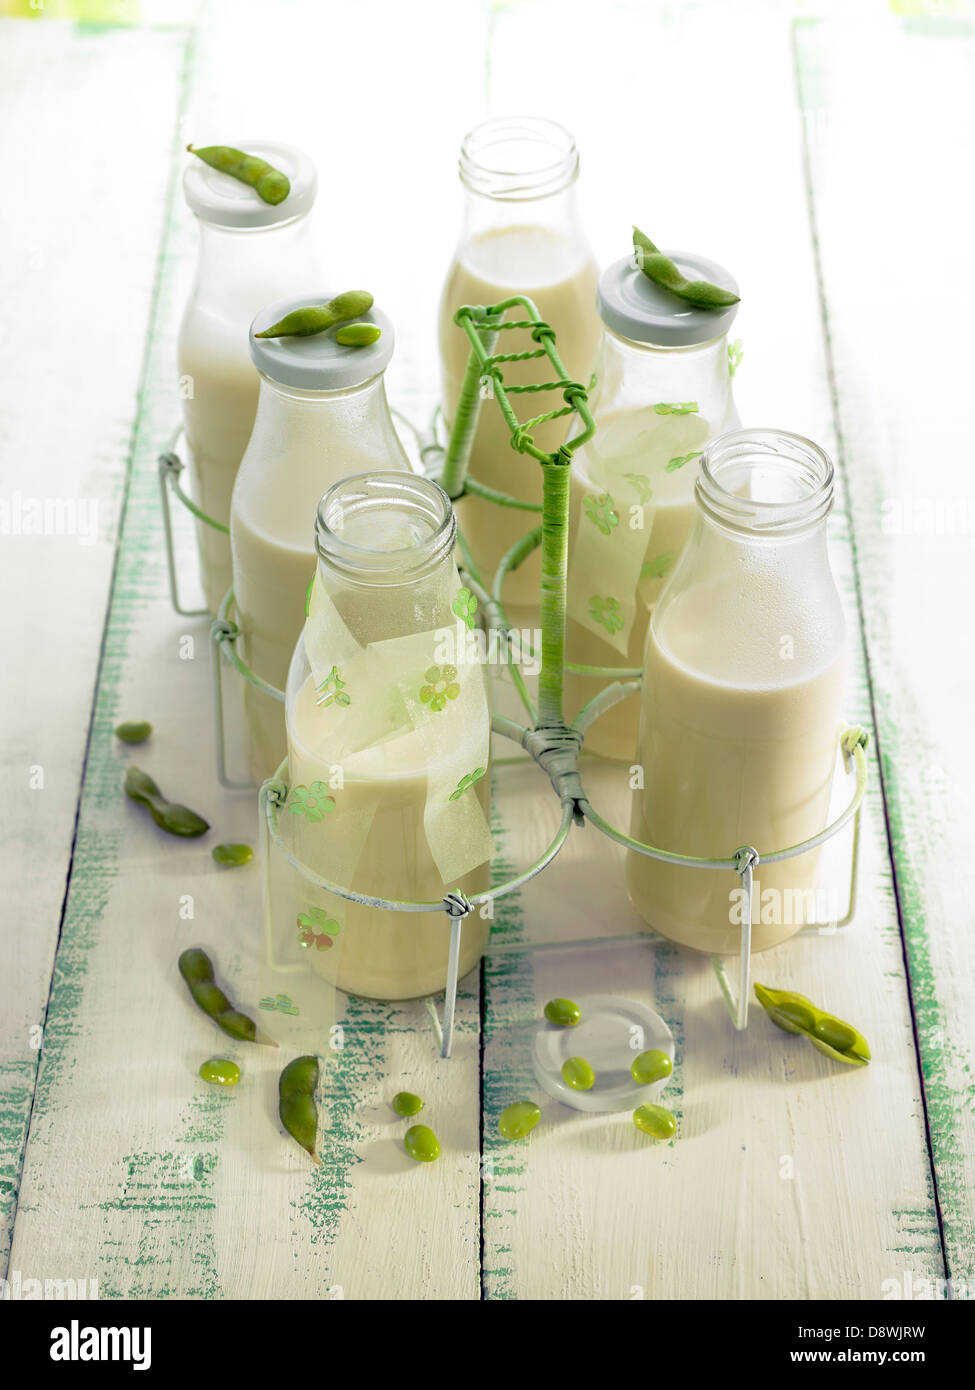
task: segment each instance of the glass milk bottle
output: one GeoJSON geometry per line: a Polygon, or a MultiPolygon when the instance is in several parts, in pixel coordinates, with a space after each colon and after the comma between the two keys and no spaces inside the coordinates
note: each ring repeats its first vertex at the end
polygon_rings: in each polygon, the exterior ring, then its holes
{"type": "MultiPolygon", "coordinates": [[[[258,339],[254,336],[299,307],[328,301],[334,293],[318,290],[268,306],[254,320],[250,337],[251,356],[260,376],[259,411],[234,486],[230,520],[235,601],[241,633],[239,644],[242,658],[259,677],[283,691],[291,658],[305,618],[306,591],[317,567],[313,520],[321,495],[336,481],[365,469],[410,470],[409,462],[394,428],[385,394],[383,373],[392,355],[395,335],[387,317],[375,308],[361,318],[381,327],[380,340],[366,347],[342,347],[332,331],[313,336],[258,339]]],[[[248,682],[244,686],[245,733],[249,773],[256,784],[273,774],[286,753],[283,705],[248,682]]]]}
{"type": "MultiPolygon", "coordinates": [[[[384,472],[355,476],[330,488],[317,513],[318,567],[302,638],[292,662],[287,689],[290,830],[298,860],[327,881],[387,901],[439,902],[448,891],[475,893],[489,886],[491,843],[489,827],[489,716],[483,665],[445,661],[443,645],[456,628],[452,608],[461,585],[452,553],[457,525],[447,496],[435,483],[416,475],[384,472]],[[311,797],[313,816],[302,813],[311,797]]],[[[407,913],[356,904],[299,880],[298,938],[312,967],[349,992],[382,999],[417,997],[445,988],[450,923],[444,910],[407,913]]],[[[476,911],[463,921],[460,974],[478,963],[490,926],[476,911]]]]}
{"type": "MultiPolygon", "coordinates": [[[[827,554],[826,520],[833,498],[833,465],[817,446],[798,436],[772,430],[735,431],[714,441],[705,452],[696,486],[696,515],[692,534],[651,615],[645,654],[638,755],[645,785],[634,793],[631,835],[643,843],[688,856],[729,858],[744,844],[771,855],[824,830],[839,736],[845,665],[844,621],[827,554]]],[[[734,872],[670,865],[629,850],[626,865],[630,897],[650,926],[674,941],[711,953],[731,953],[739,946],[740,914],[734,872]]],[[[753,950],[775,946],[816,916],[816,876],[819,854],[815,851],[756,869],[753,950]]]]}
{"type": "MultiPolygon", "coordinates": [[[[701,451],[711,438],[741,425],[733,398],[727,339],[738,305],[720,309],[695,308],[652,283],[629,258],[614,263],[601,276],[597,298],[603,329],[595,364],[596,384],[589,400],[597,430],[591,441],[573,455],[568,582],[566,658],[570,662],[598,668],[641,666],[649,617],[667,575],[680,555],[694,522],[694,487],[701,451]]],[[[587,751],[631,762],[636,748],[640,703],[636,695],[618,704],[591,726],[584,739],[587,751]]],[[[690,279],[705,279],[737,292],[734,280],[722,267],[695,254],[667,251],[690,279]]],[[[565,709],[570,720],[607,680],[565,671],[565,709]]]]}
{"type": "MultiPolygon", "coordinates": [[[[452,317],[461,305],[490,305],[516,293],[528,296],[555,330],[557,350],[570,376],[585,383],[600,330],[595,305],[597,267],[577,216],[575,187],[580,161],[572,136],[557,123],[535,118],[505,118],[488,120],[465,136],[458,163],[466,197],[461,238],[442,293],[439,330],[444,408],[448,424],[452,422],[469,354],[469,339],[452,317]]],[[[542,501],[542,477],[538,464],[512,450],[509,430],[498,407],[489,401],[482,404],[468,469],[478,481],[527,500],[542,501]]],[[[468,496],[458,504],[458,520],[487,586],[505,552],[540,520],[539,515],[468,496]]],[[[538,550],[505,580],[505,605],[538,612],[540,563],[538,550]]],[[[504,379],[509,385],[551,380],[551,365],[545,357],[532,362],[504,364],[504,379]]],[[[512,397],[520,419],[564,405],[558,392],[512,397]]],[[[565,440],[565,418],[542,425],[535,433],[536,444],[549,452],[565,440]]],[[[527,333],[499,334],[498,352],[531,349],[527,333]]],[[[516,308],[504,317],[524,318],[516,308]]]]}
{"type": "MultiPolygon", "coordinates": [[[[263,305],[322,280],[311,239],[309,213],[316,194],[316,172],[309,159],[291,146],[265,141],[249,142],[242,148],[261,156],[290,177],[291,192],[277,207],[264,203],[253,189],[191,157],[184,175],[185,199],[199,222],[199,251],[195,283],[182,318],[178,348],[181,400],[193,494],[200,507],[214,519],[228,526],[234,480],[254,423],[259,383],[247,348],[250,320],[263,305]]],[[[231,583],[230,545],[227,535],[198,521],[197,532],[203,588],[208,608],[215,613],[231,583]]]]}

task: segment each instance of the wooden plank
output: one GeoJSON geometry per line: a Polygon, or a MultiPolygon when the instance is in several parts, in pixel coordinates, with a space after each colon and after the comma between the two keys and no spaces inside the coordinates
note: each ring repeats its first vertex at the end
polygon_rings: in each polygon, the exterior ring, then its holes
{"type": "MultiPolygon", "coordinates": [[[[476,988],[464,994],[455,1060],[440,1067],[419,1008],[349,1004],[345,1046],[328,1064],[326,1169],[314,1175],[277,1132],[273,1100],[278,1057],[251,1055],[238,1093],[203,1095],[193,1075],[200,1058],[225,1043],[190,1013],[172,965],[179,948],[198,940],[211,947],[233,989],[250,998],[259,933],[253,869],[218,876],[203,847],[169,845],[118,794],[122,758],[108,732],[118,715],[148,714],[159,732],[141,757],[210,816],[221,838],[253,838],[253,799],[216,793],[211,772],[205,626],[175,620],[165,605],[153,462],[173,415],[173,334],[193,251],[186,217],[170,221],[82,813],[11,1265],[30,1275],[98,1277],[104,1296],[476,1297],[479,1134],[476,988]],[[406,1165],[384,1100],[403,1084],[424,1091],[445,1155],[432,1171],[406,1165]]],[[[732,1035],[707,964],[663,946],[492,960],[485,973],[484,1104],[484,1293],[490,1297],[871,1297],[907,1263],[918,1279],[943,1273],[878,783],[873,784],[865,833],[861,915],[852,936],[793,943],[761,962],[769,982],[803,990],[856,1018],[878,1057],[867,1074],[833,1076],[824,1062],[755,1018],[745,1039],[732,1035]],[[676,1031],[681,1059],[671,1097],[681,1122],[681,1142],[649,1153],[630,1126],[550,1113],[525,1151],[499,1146],[492,1133],[501,1105],[528,1082],[521,1026],[552,992],[616,988],[656,1004],[676,1031]]],[[[602,260],[615,254],[637,168],[652,210],[666,185],[669,237],[699,241],[738,270],[746,290],[740,399],[746,419],[781,421],[835,446],[800,167],[788,39],[776,6],[756,6],[746,22],[713,6],[651,16],[628,6],[597,29],[569,6],[528,5],[494,15],[491,103],[523,109],[525,72],[565,74],[546,89],[584,142],[602,260]],[[683,144],[664,172],[646,157],[647,102],[655,113],[682,112],[683,144]],[[775,218],[756,219],[753,202],[771,166],[780,174],[775,218]],[[739,159],[714,154],[734,101],[739,159]],[[788,272],[800,286],[784,320],[778,274],[788,272]],[[695,43],[694,102],[687,101],[686,44],[695,43]],[[632,65],[629,105],[620,106],[619,62],[632,65]],[[647,94],[646,52],[654,52],[655,90],[647,94]]],[[[438,7],[429,22],[444,42],[417,66],[413,16],[394,5],[342,11],[295,3],[286,27],[249,3],[211,7],[198,41],[195,75],[179,141],[250,127],[254,91],[293,56],[296,33],[309,49],[371,54],[369,79],[410,115],[391,130],[384,105],[361,141],[334,140],[315,90],[280,93],[280,136],[303,142],[334,175],[327,230],[338,279],[369,263],[400,331],[394,386],[413,414],[430,400],[435,289],[457,220],[453,160],[458,133],[481,114],[481,20],[473,5],[438,7]],[[414,212],[417,169],[438,168],[414,212]],[[470,65],[442,64],[442,51],[469,55],[470,65]],[[405,249],[389,258],[390,223],[405,249]],[[354,216],[342,213],[345,190],[354,192],[354,216]]],[[[612,848],[577,833],[563,862],[499,910],[500,939],[524,932],[590,934],[594,915],[615,931],[631,925],[612,848]]],[[[554,801],[526,793],[537,772],[503,772],[500,874],[538,851],[552,827],[554,801]]],[[[835,529],[837,565],[851,618],[856,595],[842,504],[835,529]]],[[[361,112],[356,66],[335,68],[334,110],[361,112]]],[[[599,806],[621,821],[624,796],[610,775],[598,782],[599,806]]],[[[850,717],[865,718],[869,705],[861,662],[851,683],[850,717]]]]}
{"type": "MultiPolygon", "coordinates": [[[[855,928],[835,939],[801,938],[759,958],[758,979],[801,991],[854,1019],[871,1040],[876,1060],[867,1071],[844,1075],[754,1013],[746,1035],[734,1035],[707,961],[665,945],[492,958],[485,974],[485,1156],[494,1160],[495,1179],[484,1183],[484,1291],[490,1298],[877,1298],[906,1263],[920,1280],[944,1273],[876,762],[865,817],[860,907],[855,928]],[[499,1109],[533,1088],[524,1029],[550,995],[605,990],[644,1000],[661,1011],[677,1037],[679,1063],[668,1096],[681,1125],[677,1143],[648,1147],[625,1116],[586,1118],[546,1101],[543,1120],[525,1148],[502,1144],[495,1134],[499,1109]]],[[[700,247],[734,268],[744,291],[739,330],[747,348],[738,397],[745,422],[782,424],[836,448],[801,160],[801,127],[793,83],[789,31],[779,6],[613,7],[586,24],[586,5],[511,6],[498,16],[492,44],[492,105],[511,108],[524,71],[559,73],[547,86],[583,146],[586,196],[602,261],[618,254],[637,215],[657,239],[700,247]]],[[[588,831],[574,835],[557,864],[510,905],[511,931],[627,930],[637,922],[623,895],[615,853],[588,831]]],[[[848,699],[849,718],[869,723],[870,706],[849,535],[841,494],[833,526],[834,563],[849,617],[854,660],[848,699]]],[[[515,796],[501,808],[520,863],[537,853],[551,827],[552,811],[515,796]]],[[[606,814],[625,827],[628,796],[620,772],[606,771],[593,784],[606,814]]]]}
{"type": "Polygon", "coordinates": [[[975,1280],[975,1033],[970,1016],[975,980],[975,946],[970,928],[975,883],[968,831],[975,811],[975,749],[971,736],[975,691],[975,634],[967,614],[975,525],[967,436],[972,358],[970,335],[975,293],[965,270],[970,254],[967,190],[958,176],[975,139],[975,26],[934,15],[881,30],[809,23],[797,27],[797,47],[819,255],[829,329],[832,380],[851,497],[852,519],[900,904],[923,1069],[925,1101],[951,1278],[959,1290],[975,1280]],[[898,247],[929,257],[936,274],[919,279],[908,271],[898,247]],[[870,101],[861,103],[849,84],[867,63],[872,74],[870,101]]]}
{"type": "MultiPolygon", "coordinates": [[[[350,1001],[341,1020],[345,1047],[331,1054],[326,1016],[302,1035],[329,1057],[323,1103],[323,1169],[316,1171],[278,1127],[274,1084],[284,1056],[237,1048],[246,1075],[235,1092],[212,1094],[194,1074],[202,1059],[228,1052],[227,1040],[193,1012],[174,967],[179,950],[194,943],[210,948],[230,989],[242,1002],[256,999],[261,946],[257,865],[228,874],[211,864],[208,847],[216,838],[256,841],[255,797],[215,788],[206,621],[178,619],[167,604],[154,460],[175,419],[175,330],[192,267],[193,230],[178,197],[171,208],[134,450],[133,471],[99,687],[72,880],[51,1001],[47,1038],[25,1167],[11,1266],[41,1278],[61,1271],[98,1280],[102,1297],[477,1297],[478,1288],[478,1003],[476,978],[460,999],[455,1057],[442,1067],[422,1005],[386,1006],[350,1001]],[[121,766],[134,759],[210,819],[215,833],[200,845],[168,841],[120,793],[121,766]],[[431,1170],[405,1158],[388,1100],[404,1086],[421,1092],[444,1146],[444,1158],[431,1170]],[[129,754],[113,745],[110,729],[121,716],[151,718],[153,742],[129,754]]],[[[455,224],[453,159],[442,152],[442,180],[419,216],[396,216],[397,255],[389,255],[390,217],[405,205],[423,142],[455,143],[441,130],[444,99],[462,108],[467,76],[440,73],[434,52],[405,70],[401,56],[416,41],[415,19],[397,4],[339,10],[310,3],[290,6],[290,23],[269,22],[265,6],[235,2],[210,6],[196,40],[189,95],[174,144],[253,129],[254,94],[294,61],[296,32],[307,52],[370,55],[368,64],[334,61],[329,82],[328,109],[356,113],[357,141],[335,140],[317,83],[295,83],[276,89],[274,134],[308,147],[322,169],[322,231],[336,284],[369,283],[382,303],[397,293],[401,400],[413,410],[422,385],[427,410],[435,390],[421,344],[432,339],[438,266],[431,264],[427,214],[445,203],[439,229],[455,224]],[[361,101],[361,85],[411,98],[411,124],[390,130],[387,104],[361,101]],[[423,269],[415,278],[402,273],[413,258],[423,269]]],[[[480,32],[477,7],[444,3],[430,18],[453,41],[480,32]]]]}
{"type": "Polygon", "coordinates": [[[0,431],[4,480],[0,500],[0,556],[6,600],[0,619],[0,703],[5,711],[0,746],[0,876],[13,911],[3,924],[5,966],[0,986],[0,1271],[5,1268],[66,881],[104,619],[112,574],[170,164],[170,146],[185,40],[182,32],[85,32],[67,24],[28,25],[5,19],[0,22],[0,126],[17,137],[7,141],[8,189],[17,190],[0,263],[0,290],[7,328],[0,342],[0,368],[7,396],[0,431]],[[138,122],[118,120],[131,98],[133,70],[139,72],[144,112],[138,122]],[[66,130],[83,135],[82,157],[64,159],[66,130]]]}

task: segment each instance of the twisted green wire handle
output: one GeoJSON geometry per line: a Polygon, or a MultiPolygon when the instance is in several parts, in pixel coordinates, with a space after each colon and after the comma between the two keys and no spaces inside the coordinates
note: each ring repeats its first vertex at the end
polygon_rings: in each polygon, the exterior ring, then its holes
{"type": "MultiPolygon", "coordinates": [[[[491,381],[491,394],[509,426],[512,448],[537,460],[543,468],[543,492],[541,536],[541,612],[542,646],[536,728],[564,727],[562,700],[564,654],[570,468],[572,453],[591,438],[596,427],[588,407],[587,387],[569,377],[556,349],[554,329],[543,320],[531,299],[517,294],[491,306],[462,306],[453,318],[466,333],[472,346],[439,481],[450,498],[458,499],[465,490],[468,461],[481,406],[480,386],[485,377],[491,381]],[[557,379],[527,386],[505,385],[501,363],[548,358],[557,379]],[[578,415],[583,428],[554,452],[544,452],[534,442],[533,430],[549,421],[574,414],[578,415]],[[566,404],[520,422],[508,397],[514,393],[534,394],[560,390],[566,404]],[[493,349],[500,331],[528,330],[537,347],[523,352],[495,353],[493,349]],[[527,317],[503,321],[501,316],[510,309],[521,308],[527,317]]],[[[510,564],[517,564],[538,542],[535,532],[516,548],[510,564]]]]}
{"type": "MultiPolygon", "coordinates": [[[[414,435],[425,476],[440,477],[446,447],[438,439],[438,427],[442,421],[442,412],[438,406],[427,429],[422,430],[396,410],[392,412],[414,435]],[[431,455],[437,463],[430,463],[431,455]]],[[[501,592],[504,580],[541,542],[541,527],[523,536],[502,558],[493,583],[493,596],[489,601],[495,605],[496,626],[503,629],[511,627],[501,599],[501,592]]],[[[468,472],[464,478],[463,494],[475,496],[504,507],[539,513],[543,510],[542,504],[516,497],[487,485],[476,479],[468,472]]],[[[563,670],[589,677],[619,680],[641,676],[640,668],[591,665],[564,660],[563,670]]],[[[464,570],[483,588],[483,583],[467,547],[462,532],[458,526],[457,540],[462,556],[464,570]]],[[[518,690],[534,721],[534,710],[524,693],[518,690]]],[[[522,649],[531,657],[535,657],[534,648],[529,644],[522,649]]],[[[479,592],[479,601],[486,602],[479,592]]]]}

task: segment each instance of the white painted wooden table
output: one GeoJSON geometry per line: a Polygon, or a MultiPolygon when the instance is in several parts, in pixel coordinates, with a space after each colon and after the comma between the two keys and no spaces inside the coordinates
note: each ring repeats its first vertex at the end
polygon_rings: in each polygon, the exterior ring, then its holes
{"type": "MultiPolygon", "coordinates": [[[[96,1280],[102,1298],[881,1298],[951,1278],[958,1293],[975,1284],[974,862],[975,664],[970,599],[975,523],[969,430],[974,299],[970,244],[975,42],[967,19],[906,4],[848,4],[817,18],[813,4],[476,3],[472,0],[212,2],[99,7],[88,25],[83,2],[0,20],[0,128],[4,133],[0,451],[2,954],[0,1049],[0,1276],[96,1280]],[[855,653],[847,716],[874,728],[857,923],[839,936],[796,940],[761,959],[759,978],[807,993],[855,1021],[873,1045],[874,1064],[847,1075],[755,1015],[746,1035],[734,1035],[707,962],[664,944],[493,956],[463,984],[454,1059],[441,1064],[422,1006],[344,1002],[345,1047],[328,1061],[320,1171],[277,1130],[274,1059],[261,1055],[229,1095],[204,1089],[194,1070],[221,1035],[190,1011],[174,963],[183,946],[206,943],[243,996],[259,936],[256,868],[221,874],[204,844],[172,845],[119,792],[126,752],[111,735],[119,718],[150,718],[157,732],[141,759],[231,840],[256,837],[254,797],[218,791],[213,774],[206,622],[176,618],[167,602],[154,462],[177,417],[173,338],[192,267],[195,237],[176,185],[182,146],[258,129],[303,145],[322,170],[319,225],[335,284],[366,280],[397,324],[393,403],[421,421],[435,404],[435,302],[460,213],[454,163],[459,136],[486,113],[523,110],[563,119],[583,149],[584,211],[601,262],[617,256],[632,220],[734,267],[745,297],[738,323],[747,356],[735,384],[744,420],[807,432],[838,459],[841,489],[831,535],[855,653]],[[528,1147],[501,1143],[496,1117],[513,1097],[535,1093],[523,1032],[548,996],[621,990],[658,1008],[677,1036],[677,1143],[649,1147],[624,1116],[590,1119],[551,1105],[528,1147]],[[403,1085],[423,1092],[444,1150],[438,1165],[418,1168],[402,1156],[385,1101],[403,1085]],[[29,533],[38,504],[48,528],[29,533]]],[[[585,830],[541,879],[499,905],[499,942],[636,931],[614,848],[585,830]]],[[[554,829],[558,806],[535,769],[503,768],[496,776],[498,876],[534,857],[554,829]]],[[[626,790],[617,772],[593,773],[597,802],[625,823],[626,790]]]]}

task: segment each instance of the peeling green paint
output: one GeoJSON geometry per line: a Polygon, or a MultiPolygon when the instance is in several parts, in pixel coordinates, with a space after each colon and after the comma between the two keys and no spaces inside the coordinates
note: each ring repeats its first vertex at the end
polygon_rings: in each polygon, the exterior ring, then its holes
{"type": "MultiPolygon", "coordinates": [[[[513,1144],[501,1138],[497,1126],[501,1113],[514,1098],[536,1098],[537,1088],[526,1043],[511,1038],[517,1027],[529,1024],[537,1014],[531,956],[525,952],[486,957],[483,964],[482,1061],[482,1216],[485,1223],[516,1215],[516,1208],[500,1203],[499,1195],[515,1196],[524,1190],[524,1183],[516,1180],[525,1174],[530,1144],[513,1144]]],[[[482,1237],[482,1296],[488,1300],[516,1299],[514,1268],[496,1261],[500,1253],[510,1253],[510,1246],[493,1246],[490,1229],[486,1225],[482,1237]]],[[[520,891],[496,898],[492,937],[503,942],[517,942],[526,939],[520,891]]],[[[505,834],[495,795],[492,801],[492,832],[494,843],[492,885],[508,879],[518,871],[508,855],[505,834]]]]}
{"type": "MultiPolygon", "coordinates": [[[[889,546],[877,544],[868,524],[857,524],[857,518],[879,515],[889,476],[858,458],[856,472],[844,486],[856,488],[850,504],[849,530],[856,580],[852,595],[870,668],[865,693],[871,703],[876,727],[872,755],[883,781],[870,791],[871,804],[885,821],[895,873],[896,904],[908,974],[907,983],[916,1032],[932,1169],[928,1176],[931,1204],[925,1234],[928,1250],[937,1243],[947,1276],[970,1283],[975,1269],[975,1200],[969,1186],[959,1127],[960,1114],[975,1105],[975,1087],[957,1085],[951,1071],[969,1072],[960,1041],[953,1038],[941,1006],[926,911],[925,878],[944,859],[937,828],[923,810],[926,798],[921,776],[929,761],[919,735],[926,723],[910,694],[911,680],[899,678],[884,598],[890,592],[889,567],[895,561],[889,546]]],[[[816,219],[816,189],[826,173],[827,152],[807,140],[806,154],[814,239],[841,472],[845,475],[845,418],[857,407],[836,372],[829,284],[824,279],[821,233],[816,219]]],[[[829,104],[830,25],[807,23],[794,28],[797,75],[801,106],[806,115],[829,104]]],[[[863,389],[857,382],[852,396],[863,389]]]]}
{"type": "Polygon", "coordinates": [[[34,1057],[18,1062],[9,1062],[0,1069],[0,1219],[8,1214],[11,1220],[18,1191],[25,1133],[33,1096],[37,1065],[34,1057]]]}
{"type": "MultiPolygon", "coordinates": [[[[175,406],[172,377],[173,342],[163,326],[176,322],[176,258],[166,249],[177,245],[178,130],[174,130],[173,159],[147,339],[145,364],[125,473],[115,478],[112,510],[119,508],[119,542],[98,683],[69,888],[44,1027],[44,1041],[34,1089],[32,1128],[67,1123],[62,1097],[70,1088],[80,1040],[90,1027],[86,1006],[91,958],[100,945],[102,919],[119,875],[120,767],[110,734],[120,714],[120,695],[132,637],[144,623],[145,603],[159,594],[164,576],[154,463],[160,440],[169,434],[175,406]]],[[[209,1220],[214,1206],[210,1187],[218,1155],[171,1152],[159,1154],[136,1153],[120,1157],[119,1190],[102,1208],[142,1217],[137,1258],[124,1257],[109,1241],[99,1254],[102,1297],[219,1297],[209,1220]],[[170,1281],[167,1272],[181,1258],[193,1269],[192,1287],[170,1281]]],[[[161,42],[182,44],[181,113],[193,63],[194,42],[185,30],[160,35],[161,42]]],[[[202,1112],[194,1099],[187,1112],[187,1134],[201,1133],[202,1112]]],[[[9,1168],[13,1135],[4,1132],[4,1161],[9,1168]]],[[[43,1166],[43,1152],[28,1152],[27,1162],[43,1166]]]]}

